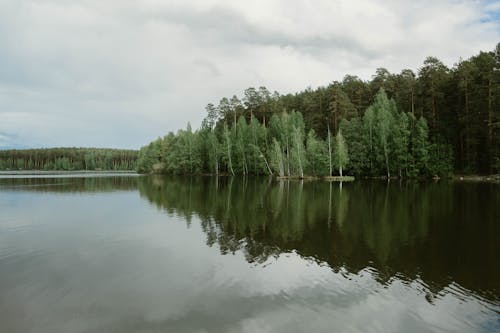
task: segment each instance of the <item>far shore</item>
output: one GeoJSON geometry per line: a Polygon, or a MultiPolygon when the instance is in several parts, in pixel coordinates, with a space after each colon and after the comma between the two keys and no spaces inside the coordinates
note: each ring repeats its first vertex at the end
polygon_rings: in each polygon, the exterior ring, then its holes
{"type": "Polygon", "coordinates": [[[74,170],[70,171],[60,170],[1,170],[0,175],[62,175],[85,174],[137,174],[137,172],[132,170],[74,170]]]}

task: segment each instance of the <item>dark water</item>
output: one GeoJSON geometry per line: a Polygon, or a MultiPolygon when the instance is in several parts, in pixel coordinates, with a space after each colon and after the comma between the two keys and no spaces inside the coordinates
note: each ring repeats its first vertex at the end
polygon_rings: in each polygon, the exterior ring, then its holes
{"type": "Polygon", "coordinates": [[[424,332],[500,332],[500,185],[481,183],[357,182],[346,184],[319,182],[279,182],[261,178],[220,178],[89,177],[85,178],[36,178],[0,179],[0,332],[424,332]]]}

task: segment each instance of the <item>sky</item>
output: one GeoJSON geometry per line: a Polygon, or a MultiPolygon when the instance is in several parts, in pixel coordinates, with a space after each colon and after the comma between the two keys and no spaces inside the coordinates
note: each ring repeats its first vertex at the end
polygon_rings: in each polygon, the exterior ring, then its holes
{"type": "Polygon", "coordinates": [[[139,148],[157,137],[184,127],[189,121],[196,129],[204,116],[206,103],[217,103],[223,97],[242,96],[245,88],[265,86],[271,91],[290,93],[326,85],[351,73],[368,81],[378,67],[384,67],[395,73],[407,68],[417,71],[427,56],[436,56],[448,66],[483,51],[491,51],[500,40],[500,1],[462,0],[254,0],[250,1],[206,0],[0,0],[0,148],[80,146],[90,147],[139,148]]]}

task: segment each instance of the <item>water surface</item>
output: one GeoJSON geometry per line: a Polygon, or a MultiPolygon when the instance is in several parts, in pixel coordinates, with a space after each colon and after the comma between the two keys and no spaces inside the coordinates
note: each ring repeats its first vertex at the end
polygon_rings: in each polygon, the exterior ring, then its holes
{"type": "Polygon", "coordinates": [[[278,182],[267,178],[155,177],[111,176],[105,177],[25,178],[0,178],[0,332],[345,332],[500,332],[500,277],[498,236],[500,231],[500,186],[486,183],[372,182],[337,183],[317,182],[278,182]]]}

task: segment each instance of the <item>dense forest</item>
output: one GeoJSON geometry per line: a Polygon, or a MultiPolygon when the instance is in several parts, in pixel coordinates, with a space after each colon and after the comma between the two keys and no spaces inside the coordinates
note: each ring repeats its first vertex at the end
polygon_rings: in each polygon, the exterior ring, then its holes
{"type": "Polygon", "coordinates": [[[348,74],[341,82],[334,81],[326,87],[310,88],[298,93],[282,95],[276,92],[272,93],[265,87],[245,89],[243,99],[223,97],[217,105],[207,104],[207,115],[200,129],[193,131],[190,127],[157,139],[139,151],[138,170],[144,172],[183,174],[209,173],[214,174],[272,174],[282,176],[329,175],[348,173],[354,175],[400,177],[447,175],[453,173],[495,173],[500,171],[500,43],[494,51],[480,53],[449,68],[435,57],[428,57],[416,73],[406,68],[397,75],[379,67],[369,82],[348,74]]]}
{"type": "Polygon", "coordinates": [[[1,150],[0,151],[0,170],[63,170],[67,171],[72,170],[135,170],[138,153],[136,150],[129,150],[98,148],[48,148],[46,149],[1,150]]]}

